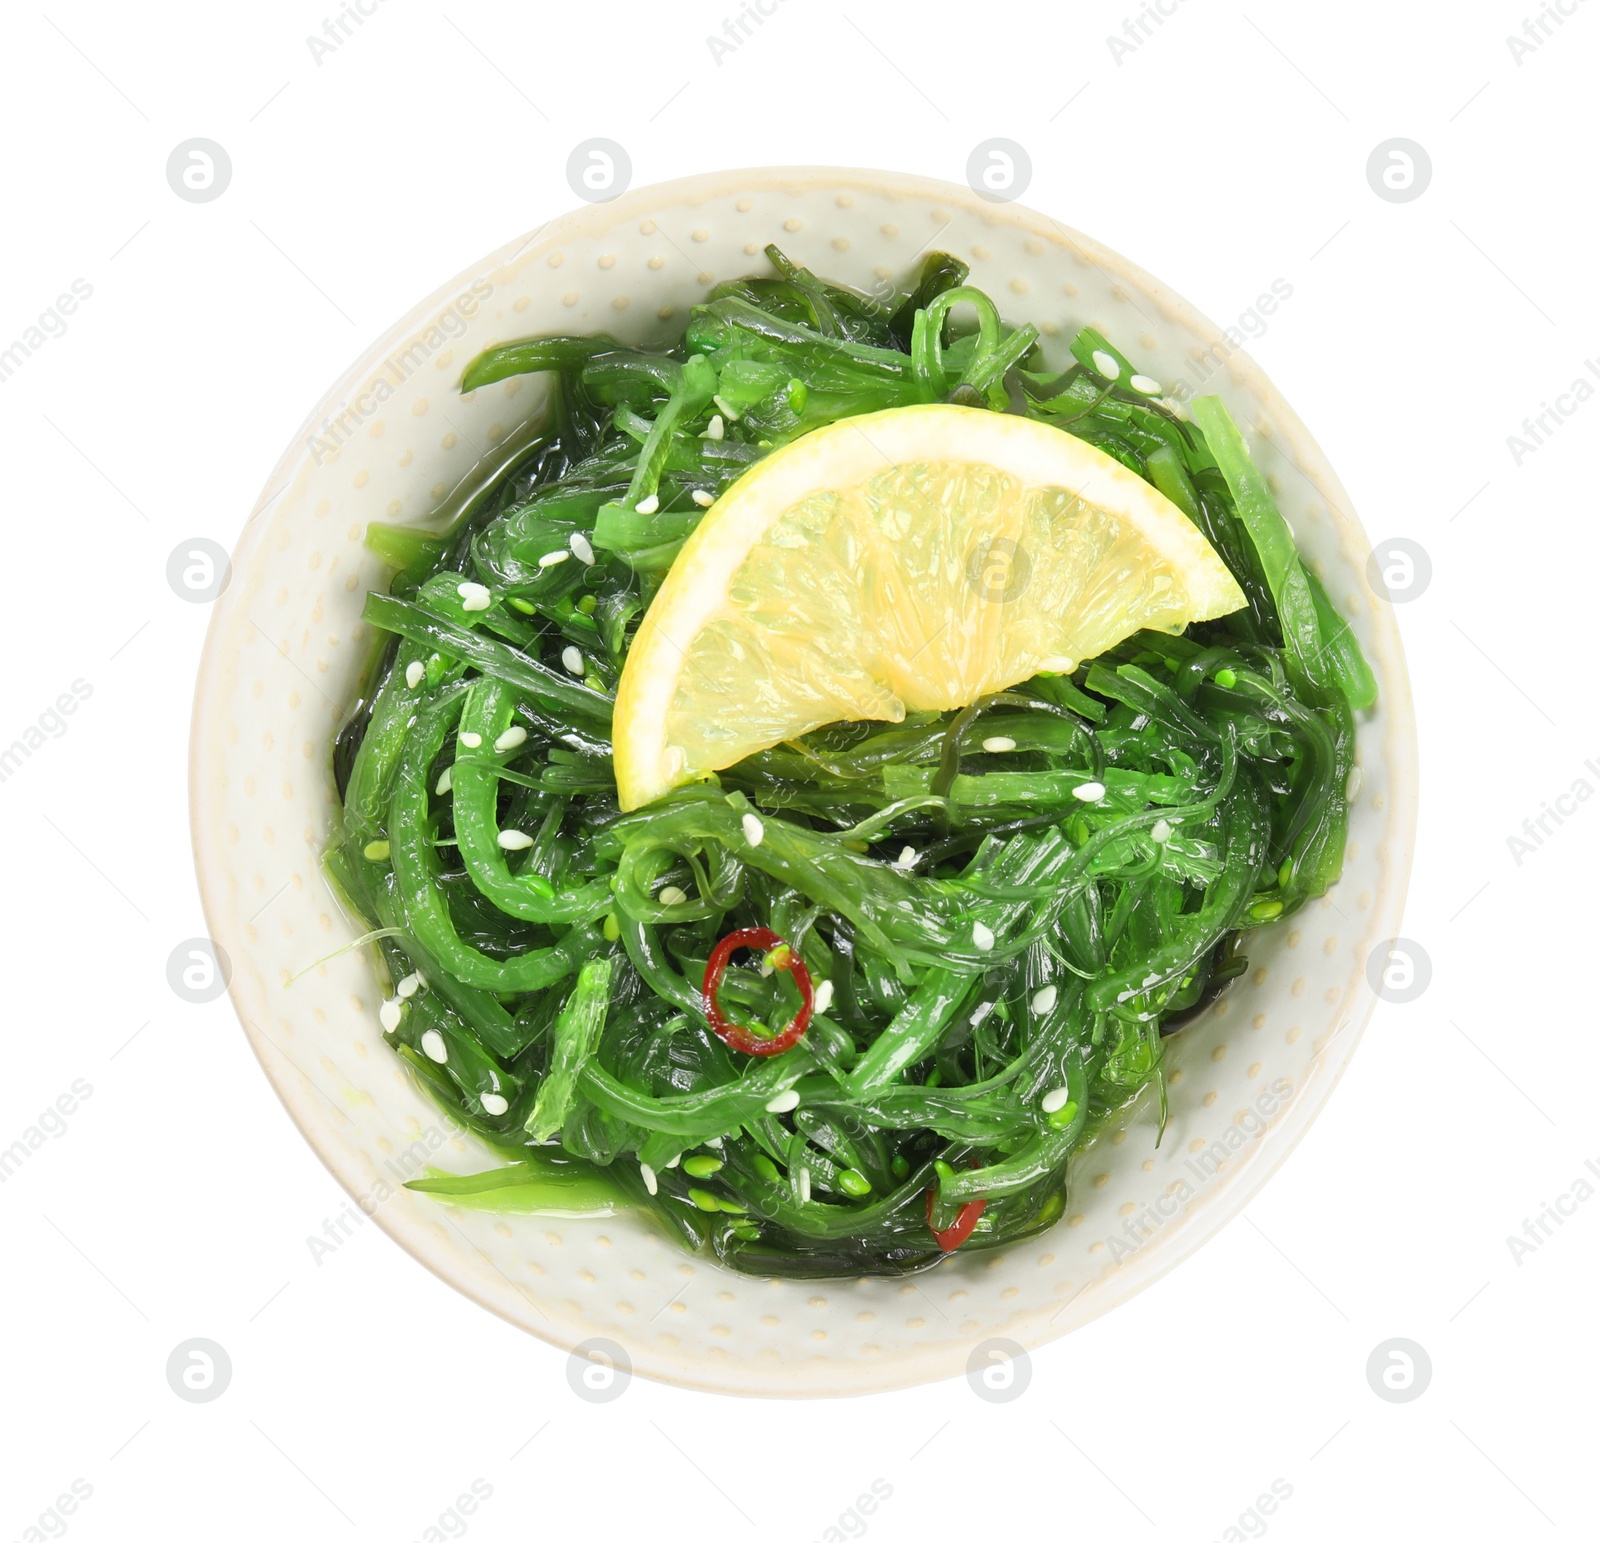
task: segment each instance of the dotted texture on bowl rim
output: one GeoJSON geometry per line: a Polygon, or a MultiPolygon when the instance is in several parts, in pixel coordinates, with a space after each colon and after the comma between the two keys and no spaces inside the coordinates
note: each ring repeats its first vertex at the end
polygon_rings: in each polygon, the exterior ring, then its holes
{"type": "Polygon", "coordinates": [[[723,1392],[835,1395],[900,1386],[960,1373],[973,1344],[992,1336],[1035,1346],[1082,1324],[1154,1280],[1238,1212],[1307,1127],[1348,1059],[1372,1006],[1363,967],[1374,942],[1397,934],[1414,822],[1415,753],[1408,687],[1394,619],[1363,582],[1367,541],[1324,457],[1255,365],[1175,295],[1115,254],[1044,217],[942,184],[880,173],[820,170],[727,173],[644,189],[552,222],[443,289],[379,342],[306,421],[239,541],[231,586],[216,606],[198,685],[190,768],[194,841],[209,929],[233,957],[232,994],[252,1045],[297,1124],[348,1191],[410,1252],[475,1300],[557,1346],[602,1336],[622,1343],[639,1373],[723,1392]],[[771,240],[819,272],[886,295],[933,246],[957,253],[1013,322],[1035,321],[1056,361],[1077,326],[1093,323],[1163,383],[1197,379],[1229,401],[1298,535],[1375,662],[1384,697],[1358,731],[1362,777],[1344,879],[1332,894],[1252,942],[1250,972],[1168,1047],[1169,1126],[1158,1150],[1152,1089],[1074,1161],[1066,1218],[1044,1236],[999,1251],[959,1254],[914,1279],[780,1282],[744,1277],[687,1254],[637,1217],[551,1218],[458,1211],[399,1188],[426,1163],[470,1173],[497,1160],[473,1138],[453,1133],[382,1041],[376,1013],[384,994],[367,949],[342,955],[291,981],[358,933],[322,878],[318,859],[337,812],[328,750],[375,640],[359,618],[364,593],[384,576],[361,542],[367,521],[420,522],[487,449],[543,403],[536,376],[457,395],[461,367],[482,348],[523,335],[606,330],[631,343],[666,340],[715,281],[764,271],[763,246],[771,240]]]}

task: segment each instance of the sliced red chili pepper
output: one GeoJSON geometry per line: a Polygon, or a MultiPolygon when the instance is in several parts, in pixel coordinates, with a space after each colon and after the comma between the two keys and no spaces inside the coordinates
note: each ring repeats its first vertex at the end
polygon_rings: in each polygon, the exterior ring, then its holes
{"type": "Polygon", "coordinates": [[[702,988],[708,1026],[732,1049],[755,1056],[773,1056],[789,1049],[805,1034],[813,1015],[814,994],[809,972],[797,953],[774,932],[764,927],[736,930],[720,940],[709,956],[702,988]],[[759,1035],[745,1026],[728,1020],[720,1008],[717,993],[732,955],[741,948],[757,949],[766,953],[775,969],[790,973],[803,1001],[793,1021],[780,1033],[771,1037],[759,1035]]]}
{"type": "MultiPolygon", "coordinates": [[[[926,1191],[926,1217],[928,1227],[939,1247],[945,1253],[954,1252],[970,1237],[987,1204],[987,1197],[981,1197],[966,1203],[958,1211],[954,1220],[948,1228],[940,1230],[933,1227],[933,1211],[939,1187],[935,1185],[926,1191]]],[[[970,1165],[975,1168],[980,1165],[974,1160],[970,1165]]]]}

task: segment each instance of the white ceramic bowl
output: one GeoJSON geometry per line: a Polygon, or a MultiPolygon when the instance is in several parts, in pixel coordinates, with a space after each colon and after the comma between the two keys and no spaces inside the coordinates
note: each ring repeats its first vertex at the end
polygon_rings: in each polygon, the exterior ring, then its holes
{"type": "Polygon", "coordinates": [[[638,190],[554,220],[444,287],[375,344],[317,406],[284,455],[237,545],[231,584],[216,606],[197,686],[191,773],[193,839],[209,931],[232,959],[232,995],[252,1046],[295,1122],[344,1187],[416,1258],[474,1300],[559,1347],[601,1337],[622,1345],[638,1373],[699,1388],[754,1394],[847,1395],[957,1374],[986,1338],[1033,1347],[1090,1320],[1172,1268],[1242,1209],[1310,1125],[1351,1055],[1373,1004],[1364,966],[1375,943],[1397,934],[1415,821],[1415,745],[1408,685],[1394,619],[1363,579],[1369,544],[1320,450],[1258,368],[1180,298],[1124,259],[1044,216],[941,183],[866,170],[780,169],[720,173],[638,190]],[[1013,322],[1035,321],[1058,359],[1076,326],[1093,323],[1168,387],[1200,381],[1228,399],[1300,539],[1355,626],[1381,680],[1381,705],[1360,727],[1361,792],[1352,813],[1346,874],[1333,894],[1255,940],[1250,973],[1168,1046],[1170,1125],[1157,1151],[1153,1091],[1074,1161],[1067,1218],[1046,1235],[1001,1251],[955,1256],[911,1281],[776,1282],[744,1277],[686,1253],[627,1213],[601,1219],[500,1216],[453,1210],[398,1186],[421,1157],[453,1171],[476,1171],[496,1160],[472,1138],[452,1135],[382,1041],[376,1015],[382,993],[369,951],[354,951],[290,980],[357,934],[320,876],[319,854],[337,813],[328,746],[351,700],[372,639],[359,619],[364,592],[383,577],[360,540],[367,520],[422,521],[486,448],[541,405],[537,376],[457,396],[461,367],[484,347],[523,335],[606,330],[630,342],[665,340],[714,281],[764,271],[767,241],[824,274],[870,289],[903,280],[928,248],[958,253],[1013,322]]]}

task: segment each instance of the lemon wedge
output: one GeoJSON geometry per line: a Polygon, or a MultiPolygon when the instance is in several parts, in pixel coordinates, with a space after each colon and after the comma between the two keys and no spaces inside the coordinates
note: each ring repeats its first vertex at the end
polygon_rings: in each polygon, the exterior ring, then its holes
{"type": "Polygon", "coordinates": [[[613,720],[614,767],[622,810],[640,807],[672,788],[831,722],[866,719],[900,721],[908,711],[954,709],[1046,670],[1070,671],[1142,627],[1170,631],[1233,612],[1246,603],[1233,577],[1196,527],[1162,494],[1105,453],[1048,424],[981,409],[930,403],[841,420],[781,448],[746,472],[717,500],[684,545],[639,627],[620,678],[613,720]]]}

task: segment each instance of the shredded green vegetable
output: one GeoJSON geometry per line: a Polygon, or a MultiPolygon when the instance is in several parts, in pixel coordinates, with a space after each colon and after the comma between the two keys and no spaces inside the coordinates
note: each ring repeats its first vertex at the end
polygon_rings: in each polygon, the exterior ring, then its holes
{"type": "MultiPolygon", "coordinates": [[[[1244,970],[1247,937],[1333,885],[1343,859],[1355,711],[1372,706],[1377,686],[1352,634],[1307,566],[1223,403],[1202,398],[1187,423],[1103,336],[1084,328],[1064,372],[1044,367],[1034,327],[1009,327],[957,258],[935,253],[894,306],[823,281],[770,248],[776,275],[719,285],[670,349],[631,349],[605,336],[529,339],[489,351],[466,369],[464,391],[534,370],[552,372],[548,415],[515,433],[451,501],[432,534],[373,524],[367,544],[395,568],[389,594],[370,594],[364,614],[382,640],[366,693],[333,747],[343,819],[326,871],[372,930],[395,984],[383,1014],[388,1040],[444,1108],[511,1160],[486,1175],[427,1177],[412,1186],[454,1203],[527,1211],[636,1207],[735,1269],[790,1277],[895,1274],[932,1265],[948,1246],[986,1249],[1040,1232],[1062,1215],[1069,1158],[1107,1115],[1160,1077],[1164,1043],[1244,970]],[[1239,581],[1248,606],[1178,637],[1143,633],[1069,676],[1042,676],[956,712],[823,728],[625,816],[618,811],[608,740],[612,698],[634,628],[703,508],[771,450],[840,417],[935,400],[1026,414],[1099,447],[1152,483],[1199,527],[1239,581]],[[709,1029],[700,984],[718,939],[752,926],[784,938],[811,973],[816,1012],[799,1043],[772,1057],[737,1054],[709,1029]],[[765,836],[752,846],[741,823],[758,811],[765,836]]],[[[801,1004],[792,972],[732,965],[719,987],[723,1007],[775,1035],[801,1004]]]]}

